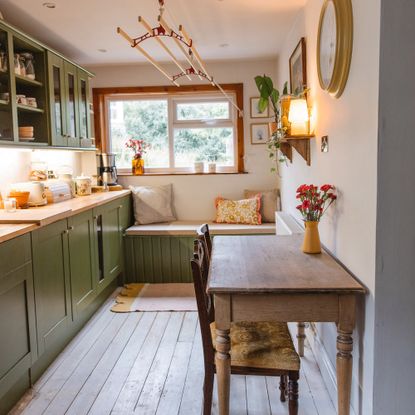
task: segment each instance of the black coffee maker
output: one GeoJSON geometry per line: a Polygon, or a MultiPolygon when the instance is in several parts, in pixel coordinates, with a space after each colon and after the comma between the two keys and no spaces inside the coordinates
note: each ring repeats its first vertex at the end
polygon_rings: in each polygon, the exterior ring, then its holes
{"type": "Polygon", "coordinates": [[[115,163],[115,154],[111,153],[102,153],[97,155],[97,167],[98,185],[102,186],[107,184],[108,186],[117,184],[117,169],[115,163]]]}

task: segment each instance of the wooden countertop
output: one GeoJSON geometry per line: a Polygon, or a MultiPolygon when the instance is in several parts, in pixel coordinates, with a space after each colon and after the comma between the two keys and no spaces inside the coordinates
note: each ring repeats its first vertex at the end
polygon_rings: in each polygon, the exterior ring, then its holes
{"type": "Polygon", "coordinates": [[[49,224],[104,204],[130,194],[130,190],[117,191],[98,193],[93,194],[89,196],[78,197],[62,202],[54,204],[50,204],[45,206],[18,210],[12,213],[7,212],[4,210],[0,210],[0,243],[29,232],[41,226],[44,226],[49,224]]]}
{"type": "Polygon", "coordinates": [[[38,225],[34,224],[0,224],[0,243],[7,241],[14,238],[22,235],[28,232],[30,232],[38,227],[38,225]]]}

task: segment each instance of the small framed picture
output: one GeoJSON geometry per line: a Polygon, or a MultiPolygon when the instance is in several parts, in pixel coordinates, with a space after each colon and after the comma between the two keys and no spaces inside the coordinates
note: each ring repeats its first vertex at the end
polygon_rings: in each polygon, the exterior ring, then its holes
{"type": "Polygon", "coordinates": [[[268,125],[267,123],[253,123],[255,124],[251,124],[251,144],[266,144],[269,138],[269,134],[268,125]]]}
{"type": "Polygon", "coordinates": [[[307,84],[306,59],[306,47],[305,38],[301,38],[299,42],[293,52],[289,60],[290,78],[290,90],[291,94],[298,94],[303,91],[307,84]]]}
{"type": "Polygon", "coordinates": [[[269,118],[269,107],[268,105],[262,114],[258,109],[258,105],[260,98],[258,97],[251,97],[250,100],[250,117],[253,118],[269,118]]]}

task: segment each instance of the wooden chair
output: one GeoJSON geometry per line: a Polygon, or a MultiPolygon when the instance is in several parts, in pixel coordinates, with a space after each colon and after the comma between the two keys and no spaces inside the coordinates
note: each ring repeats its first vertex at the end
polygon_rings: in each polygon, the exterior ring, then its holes
{"type": "MultiPolygon", "coordinates": [[[[286,323],[260,322],[240,322],[231,324],[231,373],[241,375],[280,376],[280,398],[283,403],[286,399],[287,391],[287,377],[289,380],[288,390],[289,404],[289,415],[298,415],[298,384],[300,365],[300,358],[296,352],[286,323]]],[[[207,244],[201,234],[194,244],[194,255],[191,263],[203,345],[205,374],[203,391],[204,395],[203,415],[210,415],[211,411],[214,377],[216,371],[215,360],[215,344],[214,305],[212,297],[206,291],[209,267],[209,263],[206,259],[208,254],[207,244]]]]}
{"type": "Polygon", "coordinates": [[[208,261],[210,261],[211,254],[212,250],[212,243],[208,224],[204,223],[206,224],[201,225],[197,230],[198,238],[204,240],[204,241],[206,245],[208,257],[208,261]]]}

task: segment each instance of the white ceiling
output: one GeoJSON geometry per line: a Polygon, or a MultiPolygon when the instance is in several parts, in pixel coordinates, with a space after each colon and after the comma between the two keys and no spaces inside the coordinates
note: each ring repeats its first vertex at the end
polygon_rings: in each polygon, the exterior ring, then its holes
{"type": "MultiPolygon", "coordinates": [[[[146,33],[136,19],[141,14],[152,26],[157,26],[158,0],[53,0],[57,8],[51,9],[42,6],[45,0],[0,0],[0,8],[6,20],[76,61],[82,64],[104,64],[142,62],[146,60],[138,53],[128,46],[127,42],[115,33],[119,25],[134,38],[146,33]],[[99,52],[98,49],[106,49],[106,53],[99,52]]],[[[305,4],[306,0],[166,0],[166,6],[178,25],[182,24],[192,38],[203,59],[208,60],[264,58],[277,55],[279,48],[292,24],[299,9],[305,4]]],[[[160,61],[168,60],[168,56],[153,39],[149,39],[141,45],[160,61]]],[[[172,25],[172,18],[166,13],[166,20],[172,25]]],[[[171,39],[166,39],[170,47],[175,48],[171,39]]]]}

